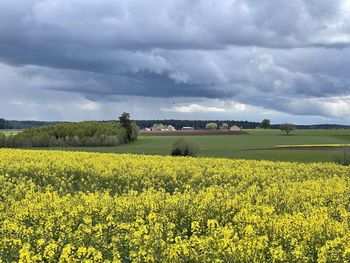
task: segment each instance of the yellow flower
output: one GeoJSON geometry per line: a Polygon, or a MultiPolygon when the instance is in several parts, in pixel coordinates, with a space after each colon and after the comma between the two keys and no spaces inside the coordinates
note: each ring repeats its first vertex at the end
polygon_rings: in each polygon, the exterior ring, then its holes
{"type": "Polygon", "coordinates": [[[0,262],[188,262],[315,262],[350,262],[350,199],[350,168],[328,163],[303,164],[297,163],[200,158],[179,158],[155,156],[122,154],[105,154],[55,151],[0,149],[0,262]]]}

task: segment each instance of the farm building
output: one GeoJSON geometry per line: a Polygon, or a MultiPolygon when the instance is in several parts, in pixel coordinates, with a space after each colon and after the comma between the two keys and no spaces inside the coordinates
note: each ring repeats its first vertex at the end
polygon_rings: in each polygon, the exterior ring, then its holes
{"type": "Polygon", "coordinates": [[[233,125],[235,126],[231,126],[230,129],[230,131],[241,131],[241,128],[237,126],[233,125]]]}
{"type": "Polygon", "coordinates": [[[183,127],[182,130],[194,130],[194,128],[192,127],[183,127]]]}
{"type": "Polygon", "coordinates": [[[174,126],[170,125],[156,124],[154,124],[151,129],[153,131],[174,131],[176,130],[174,126]]]}
{"type": "Polygon", "coordinates": [[[170,125],[168,125],[167,128],[167,130],[172,131],[176,131],[176,128],[174,126],[170,125]]]}

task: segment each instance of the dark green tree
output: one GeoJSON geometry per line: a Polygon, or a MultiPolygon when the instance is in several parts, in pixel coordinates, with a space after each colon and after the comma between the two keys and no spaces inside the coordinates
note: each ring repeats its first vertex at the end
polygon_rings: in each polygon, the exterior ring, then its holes
{"type": "Polygon", "coordinates": [[[270,128],[271,124],[269,119],[264,119],[261,124],[261,127],[265,129],[266,129],[270,128]]]}
{"type": "Polygon", "coordinates": [[[4,129],[5,128],[6,120],[1,118],[0,119],[0,129],[4,129]]]}
{"type": "Polygon", "coordinates": [[[12,128],[9,122],[9,121],[6,120],[2,118],[0,118],[0,129],[10,129],[12,128]]]}
{"type": "Polygon", "coordinates": [[[119,118],[120,123],[122,126],[126,131],[126,136],[127,142],[133,141],[132,140],[133,136],[131,135],[133,134],[132,127],[132,123],[130,119],[130,114],[126,112],[123,112],[121,116],[119,118]]]}

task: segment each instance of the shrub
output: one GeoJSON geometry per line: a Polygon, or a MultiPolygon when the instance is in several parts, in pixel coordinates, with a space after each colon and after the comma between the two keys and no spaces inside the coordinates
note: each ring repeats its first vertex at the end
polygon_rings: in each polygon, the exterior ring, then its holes
{"type": "Polygon", "coordinates": [[[206,129],[209,130],[216,130],[218,127],[216,123],[207,123],[206,125],[206,129]]]}
{"type": "Polygon", "coordinates": [[[171,155],[174,156],[197,156],[199,149],[198,145],[194,142],[187,139],[181,138],[174,140],[171,150],[171,155]]]}

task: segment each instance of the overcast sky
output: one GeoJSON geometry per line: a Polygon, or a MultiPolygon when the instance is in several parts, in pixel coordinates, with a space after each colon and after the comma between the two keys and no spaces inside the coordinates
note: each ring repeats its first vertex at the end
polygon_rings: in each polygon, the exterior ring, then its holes
{"type": "Polygon", "coordinates": [[[259,121],[264,118],[269,118],[274,122],[288,121],[301,124],[312,123],[350,123],[350,0],[169,0],[0,0],[0,116],[8,119],[67,120],[114,119],[124,111],[130,112],[134,119],[176,118],[181,119],[226,119],[259,121]]]}

